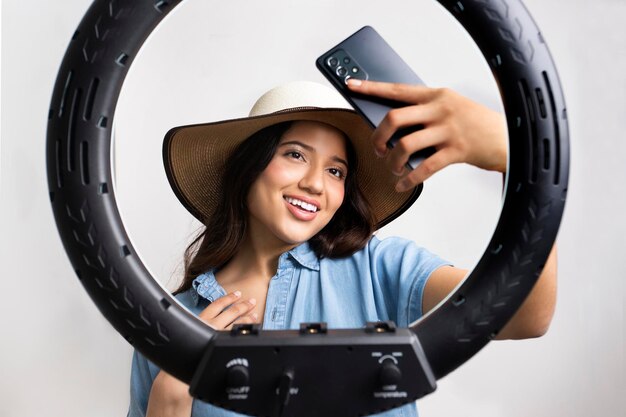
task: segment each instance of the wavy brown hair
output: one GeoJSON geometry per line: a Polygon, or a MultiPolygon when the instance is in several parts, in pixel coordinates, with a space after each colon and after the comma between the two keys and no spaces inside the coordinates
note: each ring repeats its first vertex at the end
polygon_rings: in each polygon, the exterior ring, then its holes
{"type": "MultiPolygon", "coordinates": [[[[273,157],[283,134],[291,127],[292,122],[285,122],[264,128],[251,136],[238,146],[225,164],[223,179],[227,179],[229,186],[221,186],[222,192],[214,214],[184,252],[184,279],[174,294],[189,290],[195,277],[210,269],[219,268],[224,265],[237,253],[244,238],[248,224],[247,196],[252,185],[268,165],[273,157]]],[[[349,256],[366,245],[375,228],[375,220],[368,202],[360,189],[355,175],[357,168],[356,154],[350,140],[344,136],[347,150],[348,172],[345,181],[345,192],[344,201],[328,224],[308,241],[311,247],[319,257],[337,258],[349,256]]]]}

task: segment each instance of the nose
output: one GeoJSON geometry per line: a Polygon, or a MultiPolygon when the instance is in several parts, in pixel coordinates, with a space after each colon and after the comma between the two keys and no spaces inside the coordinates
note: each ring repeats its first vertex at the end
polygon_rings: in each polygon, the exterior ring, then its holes
{"type": "Polygon", "coordinates": [[[319,168],[320,167],[310,166],[304,174],[299,183],[300,188],[307,191],[312,194],[322,194],[324,187],[323,169],[319,168]]]}

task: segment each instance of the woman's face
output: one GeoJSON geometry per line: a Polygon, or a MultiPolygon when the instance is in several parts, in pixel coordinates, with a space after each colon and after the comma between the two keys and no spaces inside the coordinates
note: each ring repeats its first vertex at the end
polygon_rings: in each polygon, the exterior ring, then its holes
{"type": "Polygon", "coordinates": [[[248,202],[250,232],[255,240],[269,241],[277,239],[279,244],[295,245],[307,241],[327,225],[343,202],[345,187],[345,177],[348,171],[346,146],[343,134],[333,127],[322,123],[309,121],[297,121],[283,135],[272,159],[269,164],[252,185],[248,195],[248,202]]]}

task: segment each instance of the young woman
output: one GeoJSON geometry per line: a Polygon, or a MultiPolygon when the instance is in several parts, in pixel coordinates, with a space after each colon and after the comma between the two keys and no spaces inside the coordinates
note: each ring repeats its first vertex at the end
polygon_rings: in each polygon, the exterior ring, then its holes
{"type": "MultiPolygon", "coordinates": [[[[175,294],[179,301],[215,329],[230,329],[234,323],[261,323],[263,329],[297,329],[301,322],[327,322],[330,328],[359,328],[367,321],[390,320],[405,328],[439,303],[463,278],[467,271],[459,269],[410,241],[398,238],[378,239],[372,235],[375,230],[403,213],[417,197],[421,188],[414,188],[433,174],[451,163],[464,162],[489,170],[505,172],[507,160],[505,124],[502,116],[449,90],[371,82],[352,82],[350,87],[359,92],[406,102],[408,106],[391,111],[374,132],[333,90],[313,83],[301,82],[280,86],[260,97],[247,118],[176,128],[167,133],[164,148],[165,165],[172,187],[184,206],[207,226],[185,253],[185,278],[175,294]],[[433,145],[437,151],[412,172],[406,172],[403,166],[413,152],[433,145]],[[385,143],[397,129],[420,123],[426,128],[403,138],[393,150],[387,150],[385,143]]],[[[160,370],[136,351],[132,363],[130,416],[235,416],[239,415],[190,398],[187,385],[160,370]]],[[[552,254],[540,279],[524,304],[499,335],[499,339],[537,337],[546,331],[554,310],[556,278],[555,260],[552,254]]],[[[414,403],[380,414],[386,416],[417,416],[414,403]]]]}

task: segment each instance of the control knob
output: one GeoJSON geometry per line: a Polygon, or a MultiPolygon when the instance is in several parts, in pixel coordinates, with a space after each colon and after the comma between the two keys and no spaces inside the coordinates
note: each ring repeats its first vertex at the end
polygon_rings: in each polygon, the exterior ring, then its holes
{"type": "Polygon", "coordinates": [[[402,373],[400,369],[395,361],[391,359],[387,359],[382,362],[379,374],[379,384],[380,388],[390,390],[395,390],[395,388],[400,382],[402,378],[402,373]]]}
{"type": "Polygon", "coordinates": [[[235,365],[231,367],[227,370],[226,386],[229,388],[238,388],[249,385],[249,371],[247,367],[242,365],[235,365]]]}

